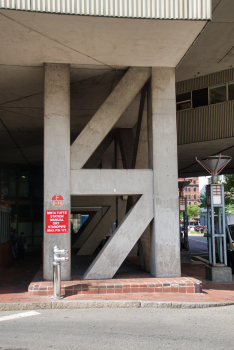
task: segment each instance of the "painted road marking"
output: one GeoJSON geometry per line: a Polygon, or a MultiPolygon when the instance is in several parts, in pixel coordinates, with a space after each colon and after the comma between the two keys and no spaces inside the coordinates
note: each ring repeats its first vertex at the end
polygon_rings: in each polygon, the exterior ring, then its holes
{"type": "Polygon", "coordinates": [[[11,320],[19,318],[38,315],[41,314],[35,311],[30,311],[28,312],[20,313],[6,316],[0,317],[0,322],[3,321],[11,320]]]}

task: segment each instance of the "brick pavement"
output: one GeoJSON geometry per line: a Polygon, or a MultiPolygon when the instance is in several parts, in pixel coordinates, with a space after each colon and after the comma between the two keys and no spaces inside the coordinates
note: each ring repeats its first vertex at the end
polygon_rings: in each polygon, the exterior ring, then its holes
{"type": "MultiPolygon", "coordinates": [[[[230,283],[220,284],[205,280],[205,265],[198,262],[194,262],[191,264],[182,264],[182,277],[192,277],[201,281],[203,286],[203,290],[202,293],[184,293],[164,292],[153,293],[141,291],[138,290],[138,293],[131,292],[127,293],[122,290],[122,293],[84,294],[78,294],[66,296],[65,300],[132,300],[153,301],[198,302],[202,303],[207,302],[234,302],[234,280],[230,283]]],[[[47,295],[45,296],[31,295],[28,291],[28,286],[37,273],[41,265],[39,259],[27,257],[25,261],[21,263],[17,262],[13,262],[8,267],[0,269],[0,303],[13,302],[26,302],[32,301],[34,302],[49,301],[51,296],[47,295]]]]}

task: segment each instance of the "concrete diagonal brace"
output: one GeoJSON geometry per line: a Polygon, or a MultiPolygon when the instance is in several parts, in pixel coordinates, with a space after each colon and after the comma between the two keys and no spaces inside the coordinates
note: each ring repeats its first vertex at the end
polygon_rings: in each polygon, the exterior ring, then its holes
{"type": "Polygon", "coordinates": [[[78,255],[92,255],[102,240],[107,234],[108,230],[109,230],[116,219],[116,211],[115,198],[113,198],[114,202],[113,203],[106,212],[96,227],[86,240],[77,254],[78,255]]]}
{"type": "Polygon", "coordinates": [[[85,273],[83,279],[87,280],[92,279],[108,279],[113,277],[133,247],[153,218],[153,205],[152,194],[143,194],[140,198],[132,209],[131,209],[113,235],[98,255],[85,273]]]}
{"type": "Polygon", "coordinates": [[[102,217],[102,209],[98,209],[94,216],[91,220],[90,222],[78,238],[73,245],[72,248],[81,248],[82,246],[85,242],[89,236],[95,228],[101,219],[102,217]]]}
{"type": "Polygon", "coordinates": [[[127,72],[90,121],[82,131],[73,143],[71,147],[71,169],[82,169],[82,168],[99,145],[114,126],[124,112],[150,77],[151,73],[151,68],[146,68],[130,67],[127,72]]]}
{"type": "MultiPolygon", "coordinates": [[[[71,170],[70,174],[71,184],[71,196],[84,195],[88,196],[93,195],[119,195],[142,195],[133,208],[129,212],[120,225],[112,237],[95,260],[88,271],[85,275],[85,279],[93,279],[112,278],[115,273],[132,248],[151,221],[153,217],[153,200],[152,196],[153,176],[152,170],[148,169],[130,170],[84,170],[71,170]]],[[[87,241],[90,240],[88,247],[91,242],[91,235],[87,241]]],[[[113,211],[113,218],[115,218],[116,213],[113,211]]],[[[82,248],[79,253],[82,255],[82,248]]]]}

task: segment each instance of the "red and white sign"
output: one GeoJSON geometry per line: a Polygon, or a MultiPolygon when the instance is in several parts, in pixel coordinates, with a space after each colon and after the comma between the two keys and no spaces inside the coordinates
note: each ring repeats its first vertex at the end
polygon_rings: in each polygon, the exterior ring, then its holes
{"type": "Polygon", "coordinates": [[[58,194],[59,195],[55,195],[51,198],[51,202],[54,207],[61,207],[63,205],[64,201],[64,200],[63,196],[58,194]]]}
{"type": "Polygon", "coordinates": [[[69,230],[69,211],[67,210],[48,210],[46,211],[45,224],[45,232],[48,233],[67,233],[69,230]]]}

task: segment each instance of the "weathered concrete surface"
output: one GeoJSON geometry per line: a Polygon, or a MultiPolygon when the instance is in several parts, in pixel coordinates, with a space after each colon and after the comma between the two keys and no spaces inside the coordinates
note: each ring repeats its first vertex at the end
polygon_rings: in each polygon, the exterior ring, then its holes
{"type": "MultiPolygon", "coordinates": [[[[148,169],[148,143],[147,122],[147,113],[145,110],[143,113],[140,132],[138,147],[137,152],[136,163],[135,168],[138,169],[148,169]]],[[[140,239],[141,243],[139,251],[143,253],[143,257],[141,257],[141,264],[142,268],[148,272],[150,272],[150,226],[148,226],[144,232],[142,234],[140,239]]]]}
{"type": "Polygon", "coordinates": [[[77,254],[78,255],[92,255],[95,251],[98,246],[101,242],[103,238],[107,235],[108,231],[109,230],[116,219],[116,199],[112,197],[112,202],[110,206],[105,213],[95,228],[86,240],[77,254]]]}
{"type": "Polygon", "coordinates": [[[232,282],[232,269],[229,267],[220,267],[206,266],[206,279],[210,280],[214,282],[223,283],[228,282],[232,282]]]}
{"type": "Polygon", "coordinates": [[[153,205],[152,196],[149,194],[143,194],[135,205],[128,213],[125,218],[106,244],[83,276],[84,279],[97,279],[112,278],[139,238],[151,221],[153,217],[153,205]]]}
{"type": "Polygon", "coordinates": [[[105,101],[73,143],[71,147],[71,169],[81,169],[99,145],[111,130],[129,105],[134,99],[138,93],[150,77],[150,68],[137,68],[131,67],[105,101]]]}
{"type": "Polygon", "coordinates": [[[130,195],[134,195],[146,193],[152,193],[152,169],[124,170],[119,169],[115,170],[101,169],[103,170],[96,169],[94,170],[84,169],[81,170],[71,170],[70,175],[71,173],[70,183],[71,181],[71,195],[130,195]]]}
{"type": "MultiPolygon", "coordinates": [[[[64,200],[64,204],[59,209],[70,211],[70,66],[67,64],[45,64],[45,82],[44,105],[44,216],[46,210],[58,209],[51,204],[51,199],[54,195],[59,194],[63,196],[64,200]]],[[[53,246],[56,245],[62,249],[70,249],[71,242],[70,225],[69,219],[69,228],[67,233],[45,233],[45,225],[44,228],[44,250],[43,273],[44,279],[49,280],[53,280],[53,246]]],[[[71,267],[70,261],[61,268],[61,276],[63,280],[70,280],[71,267]]]]}
{"type": "Polygon", "coordinates": [[[175,277],[181,275],[180,264],[180,249],[179,226],[178,189],[177,149],[176,113],[175,92],[175,70],[172,68],[160,68],[152,67],[151,90],[149,93],[149,102],[148,106],[149,114],[148,122],[149,152],[149,166],[153,169],[154,185],[154,221],[152,222],[151,245],[151,275],[158,277],[175,277]]]}

